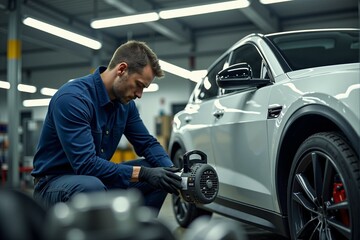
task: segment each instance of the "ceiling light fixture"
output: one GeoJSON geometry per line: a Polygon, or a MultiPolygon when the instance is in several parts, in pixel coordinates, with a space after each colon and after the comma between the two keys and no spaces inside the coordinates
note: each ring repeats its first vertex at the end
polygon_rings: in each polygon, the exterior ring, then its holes
{"type": "Polygon", "coordinates": [[[17,88],[18,90],[18,91],[30,93],[35,93],[37,89],[35,86],[23,84],[18,84],[17,88]]]}
{"type": "Polygon", "coordinates": [[[190,71],[183,68],[179,67],[175,65],[162,60],[159,60],[159,63],[162,69],[165,71],[170,73],[181,77],[186,79],[190,79],[191,72],[190,71]]]}
{"type": "Polygon", "coordinates": [[[191,71],[190,80],[196,82],[200,81],[206,76],[207,72],[207,70],[193,70],[195,71],[191,71]]]}
{"type": "Polygon", "coordinates": [[[40,92],[42,95],[51,96],[53,96],[57,91],[57,89],[49,88],[45,87],[41,89],[40,92]]]}
{"type": "Polygon", "coordinates": [[[162,69],[165,71],[170,73],[195,82],[201,81],[203,77],[207,74],[207,70],[200,70],[190,71],[188,70],[175,65],[162,60],[159,60],[159,63],[162,69]]]}
{"type": "Polygon", "coordinates": [[[26,17],[22,22],[26,25],[37,29],[51,34],[65,39],[82,45],[90,48],[96,50],[100,49],[102,47],[102,43],[98,41],[82,35],[66,30],[61,28],[30,17],[26,17]]]}
{"type": "Polygon", "coordinates": [[[248,7],[250,4],[248,0],[234,0],[236,1],[231,1],[215,3],[195,6],[166,10],[160,11],[159,14],[160,18],[165,19],[167,19],[183,17],[202,14],[218,12],[223,11],[248,7]]]}
{"type": "Polygon", "coordinates": [[[181,17],[211,13],[230,10],[234,9],[245,8],[249,6],[250,4],[249,0],[235,0],[231,1],[223,2],[194,6],[174,9],[164,10],[158,13],[154,12],[130,15],[126,16],[109,18],[101,19],[96,19],[91,22],[91,27],[95,29],[127,25],[139,23],[143,23],[156,21],[160,18],[164,19],[168,19],[181,17]]]}
{"type": "Polygon", "coordinates": [[[284,2],[293,1],[291,0],[260,0],[260,3],[265,4],[271,4],[284,2]]]}
{"type": "Polygon", "coordinates": [[[23,102],[23,106],[26,107],[33,107],[48,106],[50,102],[51,98],[46,98],[42,99],[38,99],[24,100],[23,102]]]}
{"type": "Polygon", "coordinates": [[[91,27],[95,29],[106,28],[118,26],[134,24],[138,23],[151,22],[156,21],[159,19],[159,15],[155,12],[149,12],[151,13],[136,14],[127,16],[110,18],[94,20],[91,23],[91,27]]]}
{"type": "Polygon", "coordinates": [[[0,88],[6,89],[10,89],[10,83],[6,81],[0,81],[0,88]]]}

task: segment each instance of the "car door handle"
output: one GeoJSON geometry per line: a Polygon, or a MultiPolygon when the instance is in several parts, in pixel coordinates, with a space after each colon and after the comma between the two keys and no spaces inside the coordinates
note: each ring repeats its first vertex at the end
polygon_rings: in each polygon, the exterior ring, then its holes
{"type": "Polygon", "coordinates": [[[220,109],[222,110],[217,110],[213,113],[213,117],[214,116],[218,119],[222,117],[224,114],[224,110],[220,109]]]}
{"type": "Polygon", "coordinates": [[[191,116],[186,116],[184,120],[185,120],[186,124],[187,123],[191,122],[192,118],[191,116]]]}

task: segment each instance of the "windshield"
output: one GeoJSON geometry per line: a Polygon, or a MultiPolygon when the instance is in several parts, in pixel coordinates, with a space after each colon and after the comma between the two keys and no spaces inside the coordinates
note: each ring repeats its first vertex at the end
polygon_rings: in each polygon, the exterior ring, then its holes
{"type": "Polygon", "coordinates": [[[359,30],[327,30],[325,31],[296,32],[292,33],[267,35],[268,39],[272,41],[275,46],[280,52],[289,65],[292,70],[297,70],[307,68],[339,64],[354,63],[359,62],[359,30]]]}

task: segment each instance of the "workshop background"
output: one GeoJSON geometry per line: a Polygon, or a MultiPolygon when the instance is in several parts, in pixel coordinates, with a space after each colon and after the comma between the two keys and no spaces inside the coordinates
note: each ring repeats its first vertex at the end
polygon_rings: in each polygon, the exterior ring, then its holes
{"type": "MultiPolygon", "coordinates": [[[[97,28],[95,20],[164,11],[179,8],[218,3],[226,1],[196,0],[18,0],[0,0],[0,147],[1,183],[3,187],[13,187],[23,189],[31,188],[32,180],[29,174],[38,138],[47,109],[47,104],[52,94],[62,85],[71,79],[91,73],[98,65],[107,65],[115,49],[121,44],[132,39],[144,41],[155,51],[161,61],[166,74],[164,78],[155,80],[154,90],[144,93],[142,99],[136,101],[141,116],[149,130],[166,148],[171,129],[172,116],[184,107],[196,82],[213,61],[238,40],[250,33],[267,33],[305,29],[326,28],[359,28],[359,0],[289,0],[285,1],[257,0],[238,0],[238,8],[216,12],[218,8],[213,6],[211,12],[202,14],[196,10],[192,16],[162,18],[149,22],[142,22],[103,28],[97,28]],[[91,48],[42,31],[44,27],[37,29],[30,26],[32,18],[88,37],[98,42],[91,48]]],[[[122,139],[112,161],[121,162],[136,157],[126,139],[122,139]]],[[[134,20],[145,20],[145,15],[139,15],[134,20]]],[[[171,210],[162,214],[171,219],[171,210]]]]}

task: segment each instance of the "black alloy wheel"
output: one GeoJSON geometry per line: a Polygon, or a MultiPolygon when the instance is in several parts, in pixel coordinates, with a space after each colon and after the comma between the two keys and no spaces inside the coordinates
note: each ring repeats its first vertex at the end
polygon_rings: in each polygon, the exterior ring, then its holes
{"type": "MultiPolygon", "coordinates": [[[[178,197],[174,194],[172,194],[172,200],[173,212],[175,216],[176,220],[180,226],[185,228],[189,226],[196,218],[205,215],[210,216],[213,214],[212,213],[202,209],[196,207],[196,205],[185,201],[183,199],[180,195],[178,197]]],[[[182,149],[178,149],[175,154],[173,158],[173,162],[176,167],[183,168],[183,156],[186,152],[182,149]]]]}
{"type": "Polygon", "coordinates": [[[288,193],[288,207],[289,223],[291,239],[322,240],[326,239],[331,240],[345,239],[354,240],[360,239],[360,212],[359,208],[360,202],[360,182],[359,159],[342,136],[336,133],[319,133],[311,136],[300,146],[295,156],[293,165],[290,173],[288,193]]]}

